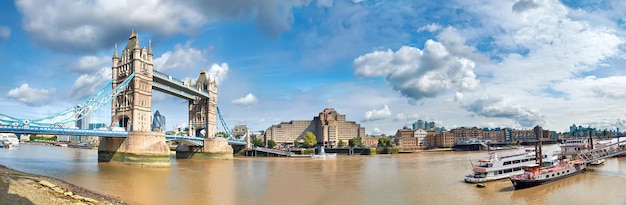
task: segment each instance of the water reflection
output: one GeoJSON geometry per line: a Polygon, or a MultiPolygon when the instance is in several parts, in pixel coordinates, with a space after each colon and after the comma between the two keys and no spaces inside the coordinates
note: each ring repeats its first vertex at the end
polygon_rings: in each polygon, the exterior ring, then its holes
{"type": "MultiPolygon", "coordinates": [[[[626,200],[626,192],[621,191],[626,183],[626,158],[608,158],[603,166],[593,167],[586,173],[548,184],[521,190],[514,190],[510,181],[504,180],[487,183],[484,189],[463,182],[463,176],[471,170],[470,161],[485,157],[486,152],[429,152],[402,155],[340,156],[335,159],[323,160],[284,158],[236,158],[232,160],[172,160],[171,168],[148,168],[97,162],[97,151],[78,149],[29,145],[23,145],[16,149],[0,149],[0,164],[19,170],[58,178],[102,193],[116,196],[132,204],[342,204],[497,204],[501,202],[513,204],[623,204],[626,200]]],[[[502,151],[501,155],[515,151],[502,151]]]]}

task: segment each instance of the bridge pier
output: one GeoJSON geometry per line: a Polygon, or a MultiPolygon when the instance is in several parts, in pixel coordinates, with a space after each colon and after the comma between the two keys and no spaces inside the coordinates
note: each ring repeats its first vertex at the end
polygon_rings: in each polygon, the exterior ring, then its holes
{"type": "Polygon", "coordinates": [[[228,143],[227,139],[219,137],[215,138],[205,138],[203,147],[188,146],[183,144],[179,144],[176,149],[176,158],[181,159],[233,159],[233,149],[228,143]]]}
{"type": "Polygon", "coordinates": [[[110,162],[134,165],[154,167],[170,167],[170,153],[169,148],[165,142],[165,136],[163,133],[155,132],[128,132],[128,138],[102,137],[98,148],[98,162],[110,162]]]}

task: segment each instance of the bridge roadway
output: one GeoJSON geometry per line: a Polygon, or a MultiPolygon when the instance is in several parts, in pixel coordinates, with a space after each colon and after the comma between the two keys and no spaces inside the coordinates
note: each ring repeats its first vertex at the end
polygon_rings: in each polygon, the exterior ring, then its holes
{"type": "MultiPolygon", "coordinates": [[[[57,128],[43,127],[21,126],[0,126],[0,133],[32,134],[49,135],[58,135],[81,136],[88,136],[111,137],[115,137],[124,138],[128,137],[128,132],[124,131],[100,130],[90,130],[71,128],[57,128]]],[[[189,146],[204,146],[204,138],[196,137],[183,136],[171,135],[166,135],[166,140],[174,140],[180,142],[189,146]]],[[[229,140],[229,145],[245,145],[245,142],[239,141],[229,140]]]]}
{"type": "Polygon", "coordinates": [[[589,150],[583,151],[577,154],[579,159],[583,159],[586,163],[588,163],[602,159],[612,157],[623,154],[626,154],[626,141],[620,141],[622,142],[617,142],[609,144],[605,146],[600,147],[589,150]]]}
{"type": "Polygon", "coordinates": [[[209,98],[209,92],[202,90],[194,85],[185,84],[183,81],[176,79],[171,76],[161,72],[154,70],[153,73],[153,89],[172,95],[185,99],[190,100],[196,99],[196,96],[201,96],[205,98],[209,98]]]}

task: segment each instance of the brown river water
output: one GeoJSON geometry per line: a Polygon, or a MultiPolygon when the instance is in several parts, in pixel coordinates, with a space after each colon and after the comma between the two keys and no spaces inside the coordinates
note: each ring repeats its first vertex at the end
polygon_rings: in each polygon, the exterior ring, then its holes
{"type": "MultiPolygon", "coordinates": [[[[484,189],[463,182],[463,177],[471,171],[470,161],[486,157],[487,152],[424,152],[411,154],[360,156],[339,156],[335,159],[269,158],[236,157],[232,160],[177,160],[172,158],[171,168],[149,168],[97,162],[97,150],[91,150],[23,144],[18,148],[0,149],[0,164],[16,170],[57,178],[100,193],[115,196],[131,204],[299,204],[387,204],[589,204],[626,204],[626,158],[609,158],[603,165],[590,167],[588,172],[548,184],[516,191],[509,180],[503,180],[487,183],[484,189]]],[[[522,150],[497,151],[501,155],[522,150]]]]}

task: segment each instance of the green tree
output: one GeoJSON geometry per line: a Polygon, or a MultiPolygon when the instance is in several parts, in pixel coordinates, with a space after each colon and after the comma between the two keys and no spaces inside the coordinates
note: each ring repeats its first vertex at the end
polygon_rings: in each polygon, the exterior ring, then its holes
{"type": "Polygon", "coordinates": [[[252,142],[254,146],[261,147],[265,146],[264,145],[264,143],[262,139],[260,138],[253,138],[252,142]]]}
{"type": "Polygon", "coordinates": [[[299,140],[294,140],[293,145],[294,143],[294,147],[297,147],[295,148],[300,147],[300,145],[298,141],[299,140]]]}
{"type": "Polygon", "coordinates": [[[363,147],[363,145],[361,137],[357,137],[350,139],[348,142],[349,146],[354,147],[363,147]]]}
{"type": "Polygon", "coordinates": [[[392,140],[391,139],[384,136],[381,136],[378,141],[379,141],[379,146],[384,147],[386,147],[391,146],[392,142],[392,140]]]}
{"type": "Polygon", "coordinates": [[[342,140],[339,140],[338,145],[340,147],[345,147],[346,146],[346,142],[342,140]]]}
{"type": "Polygon", "coordinates": [[[307,131],[303,139],[304,140],[303,145],[308,148],[313,147],[317,144],[317,140],[315,134],[309,131],[307,131]]]}
{"type": "Polygon", "coordinates": [[[217,135],[223,137],[224,138],[228,138],[229,136],[229,134],[223,131],[219,131],[221,132],[217,132],[217,135]]]}
{"type": "Polygon", "coordinates": [[[273,140],[268,140],[267,144],[269,148],[273,148],[278,144],[273,140]]]}

